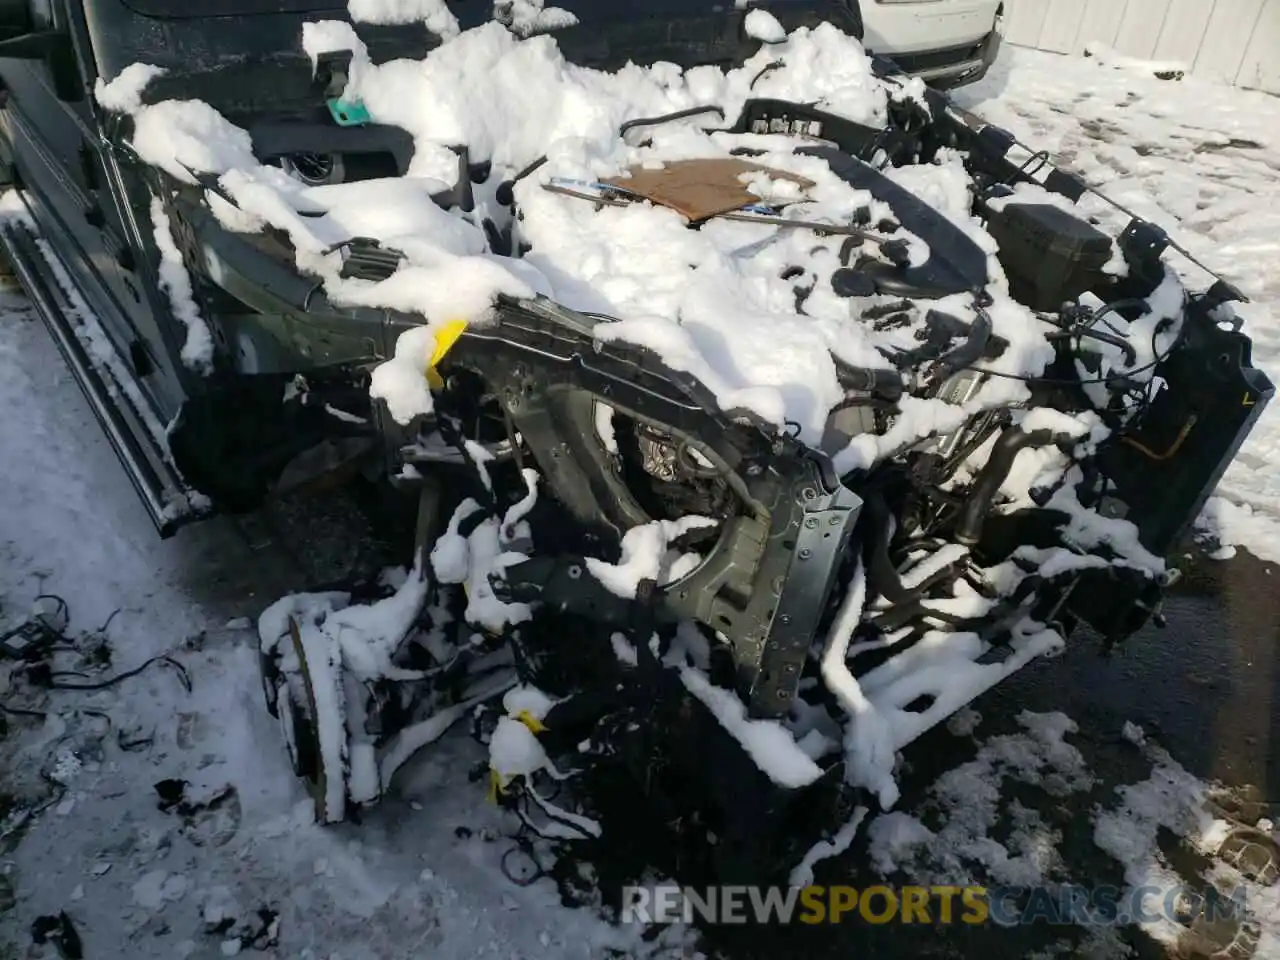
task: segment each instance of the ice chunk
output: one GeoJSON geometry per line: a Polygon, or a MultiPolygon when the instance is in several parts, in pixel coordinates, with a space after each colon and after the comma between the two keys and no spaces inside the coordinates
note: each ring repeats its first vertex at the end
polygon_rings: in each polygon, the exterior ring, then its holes
{"type": "Polygon", "coordinates": [[[144,909],[157,910],[165,903],[164,889],[165,883],[169,876],[168,872],[164,870],[153,870],[143,875],[132,887],[133,902],[144,909]]]}

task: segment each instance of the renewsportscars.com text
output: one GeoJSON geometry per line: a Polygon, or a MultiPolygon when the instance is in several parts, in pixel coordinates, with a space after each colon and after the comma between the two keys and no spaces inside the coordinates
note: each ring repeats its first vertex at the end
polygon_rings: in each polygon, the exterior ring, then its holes
{"type": "Polygon", "coordinates": [[[674,885],[632,886],[623,889],[621,920],[646,923],[781,924],[799,923],[813,925],[841,923],[894,924],[952,924],[1014,926],[1039,923],[1085,926],[1122,926],[1168,919],[1182,924],[1202,916],[1211,921],[1238,919],[1245,910],[1243,889],[1225,894],[1213,888],[1163,887],[1150,886],[1127,889],[1109,886],[1064,885],[1048,887],[908,886],[823,886],[791,887],[727,886],[691,888],[674,885]]]}

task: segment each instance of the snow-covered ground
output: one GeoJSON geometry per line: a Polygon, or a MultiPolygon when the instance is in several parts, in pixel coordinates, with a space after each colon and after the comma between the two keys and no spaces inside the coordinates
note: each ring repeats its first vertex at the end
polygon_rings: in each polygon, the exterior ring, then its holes
{"type": "MultiPolygon", "coordinates": [[[[255,657],[256,633],[243,622],[286,588],[236,593],[255,561],[247,547],[215,523],[158,543],[50,342],[19,296],[7,292],[0,304],[0,452],[0,612],[19,620],[41,591],[66,598],[74,632],[103,628],[113,651],[112,673],[170,651],[192,681],[164,662],[102,693],[57,691],[46,702],[11,692],[0,674],[0,704],[35,704],[50,714],[43,722],[7,715],[8,734],[0,743],[0,957],[25,957],[33,919],[65,910],[83,936],[87,957],[210,958],[235,954],[335,960],[412,957],[597,957],[611,947],[627,953],[691,954],[680,933],[642,951],[633,931],[612,929],[589,909],[564,909],[549,882],[517,887],[499,869],[510,843],[490,838],[506,827],[467,773],[485,755],[459,730],[405,769],[386,803],[362,825],[325,830],[311,825],[311,802],[289,772],[277,729],[262,707],[255,657]],[[186,779],[188,800],[215,800],[188,813],[159,809],[154,783],[186,779]]],[[[1257,301],[1247,313],[1259,363],[1280,367],[1280,213],[1271,204],[1280,174],[1280,99],[1012,49],[991,78],[961,98],[1109,188],[1115,198],[1166,223],[1195,254],[1242,286],[1257,301]]],[[[1071,722],[1052,715],[1027,715],[1025,737],[985,741],[977,759],[942,778],[922,804],[864,822],[881,867],[912,864],[918,874],[993,882],[1042,877],[1059,883],[1054,836],[1029,810],[1007,845],[986,843],[1006,779],[1049,779],[1068,799],[1094,777],[1064,740],[1071,722]]],[[[1127,883],[1167,868],[1151,844],[1160,822],[1201,843],[1211,824],[1200,815],[1204,789],[1165,756],[1152,752],[1153,781],[1110,796],[1096,823],[1096,845],[1124,866],[1127,883]]],[[[1212,507],[1222,538],[1280,558],[1280,409],[1267,414],[1212,507]]]]}

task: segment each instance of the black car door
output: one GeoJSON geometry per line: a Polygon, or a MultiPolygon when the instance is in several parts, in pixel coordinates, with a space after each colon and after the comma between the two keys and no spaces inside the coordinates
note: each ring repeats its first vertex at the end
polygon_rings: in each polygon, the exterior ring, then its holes
{"type": "Polygon", "coordinates": [[[4,57],[4,44],[0,44],[0,91],[4,97],[0,120],[11,150],[16,179],[33,211],[43,239],[53,248],[120,361],[139,388],[141,397],[159,423],[168,422],[182,401],[190,374],[174,361],[184,333],[173,320],[165,297],[155,288],[155,257],[148,194],[136,183],[128,187],[116,159],[101,133],[90,86],[95,75],[84,35],[72,18],[80,12],[64,0],[1,0],[0,12],[11,12],[25,2],[32,34],[55,34],[52,55],[18,59],[4,57]]]}

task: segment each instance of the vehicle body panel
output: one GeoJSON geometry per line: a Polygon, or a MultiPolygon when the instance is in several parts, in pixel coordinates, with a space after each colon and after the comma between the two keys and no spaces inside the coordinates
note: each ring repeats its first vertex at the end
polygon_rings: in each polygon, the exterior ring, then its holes
{"type": "Polygon", "coordinates": [[[870,52],[894,58],[906,72],[951,86],[977,81],[986,73],[998,53],[1003,34],[1003,0],[862,0],[861,8],[865,31],[864,44],[870,52]]]}
{"type": "Polygon", "coordinates": [[[990,34],[1002,4],[1001,0],[867,0],[861,6],[866,33],[864,44],[869,51],[890,56],[947,49],[975,43],[990,34]]]}

